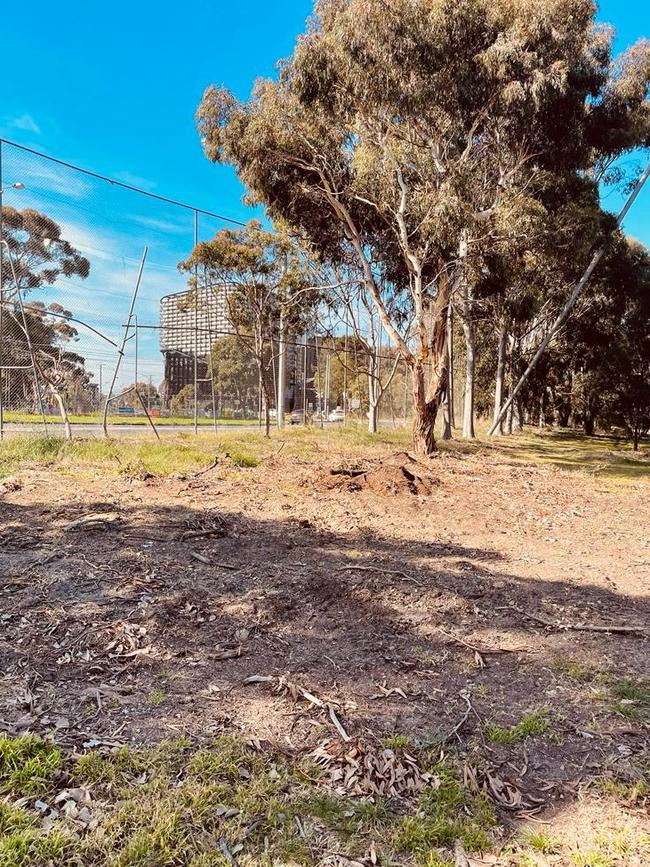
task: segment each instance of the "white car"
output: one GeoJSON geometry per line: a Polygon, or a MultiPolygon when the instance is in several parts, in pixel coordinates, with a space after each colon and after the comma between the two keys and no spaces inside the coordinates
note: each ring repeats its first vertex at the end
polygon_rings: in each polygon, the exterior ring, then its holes
{"type": "Polygon", "coordinates": [[[335,410],[330,411],[327,418],[328,422],[345,422],[345,413],[341,408],[337,407],[335,410]]]}

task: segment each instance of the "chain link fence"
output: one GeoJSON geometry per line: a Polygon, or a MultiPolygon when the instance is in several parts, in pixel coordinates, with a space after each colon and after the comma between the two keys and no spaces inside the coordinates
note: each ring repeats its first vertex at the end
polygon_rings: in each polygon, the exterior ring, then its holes
{"type": "Polygon", "coordinates": [[[259,365],[248,340],[230,327],[226,294],[199,287],[194,293],[177,264],[188,258],[197,241],[211,239],[220,228],[239,224],[233,219],[170,200],[125,180],[107,178],[0,139],[1,228],[0,263],[0,433],[42,430],[56,436],[67,417],[73,434],[114,433],[129,426],[150,424],[156,429],[218,430],[220,425],[261,425],[265,417],[264,394],[272,423],[311,424],[408,425],[413,411],[409,370],[385,339],[371,360],[359,339],[341,325],[340,333],[327,334],[316,324],[307,332],[269,345],[263,364],[261,388],[259,365]]]}

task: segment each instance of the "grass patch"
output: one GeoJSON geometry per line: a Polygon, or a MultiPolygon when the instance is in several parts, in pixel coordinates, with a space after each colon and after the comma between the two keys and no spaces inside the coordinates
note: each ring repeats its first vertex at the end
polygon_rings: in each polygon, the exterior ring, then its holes
{"type": "Polygon", "coordinates": [[[316,786],[301,770],[300,761],[275,751],[254,749],[240,738],[224,736],[199,749],[183,738],[148,749],[93,752],[80,756],[64,755],[55,747],[31,736],[0,740],[0,792],[6,797],[0,801],[0,867],[159,867],[228,867],[228,849],[243,864],[312,864],[330,850],[360,859],[373,842],[383,864],[407,857],[427,866],[449,863],[454,840],[461,838],[469,852],[488,848],[496,818],[489,803],[464,791],[459,774],[448,764],[429,765],[427,752],[420,755],[422,765],[435,774],[436,783],[411,805],[340,797],[316,786]],[[85,830],[57,804],[58,814],[52,812],[58,792],[86,786],[92,796],[88,808],[94,822],[85,830]]]}
{"type": "Polygon", "coordinates": [[[0,734],[0,794],[6,794],[17,790],[26,795],[38,795],[47,791],[52,785],[55,776],[62,766],[62,755],[58,749],[31,735],[27,735],[17,739],[12,739],[0,734]]]}
{"type": "Polygon", "coordinates": [[[631,720],[637,720],[644,716],[650,702],[650,692],[645,685],[628,679],[624,679],[614,684],[611,691],[615,701],[611,708],[616,712],[631,720]]]}
{"type": "Polygon", "coordinates": [[[429,791],[420,798],[414,815],[405,817],[396,832],[395,841],[397,849],[415,856],[417,863],[429,866],[440,856],[434,851],[441,848],[452,849],[456,839],[461,839],[465,848],[469,853],[489,848],[489,831],[497,824],[493,807],[482,797],[470,798],[460,785],[456,778],[445,769],[438,766],[436,771],[440,784],[433,790],[429,791]]]}
{"type": "Polygon", "coordinates": [[[615,436],[599,436],[589,437],[577,432],[565,431],[534,431],[528,428],[522,433],[489,441],[490,448],[498,450],[518,463],[531,464],[549,464],[563,470],[578,471],[609,480],[617,484],[628,484],[650,478],[650,461],[644,452],[634,453],[630,442],[615,436]]]}
{"type": "Polygon", "coordinates": [[[542,854],[552,854],[558,851],[559,846],[558,842],[554,837],[544,830],[528,829],[522,833],[522,841],[529,847],[542,854]]]}
{"type": "Polygon", "coordinates": [[[594,671],[574,661],[560,657],[554,660],[552,664],[554,669],[572,680],[584,683],[592,681],[596,675],[594,671]]]}
{"type": "Polygon", "coordinates": [[[486,723],[484,727],[484,733],[487,738],[494,743],[505,745],[511,745],[525,740],[530,737],[547,733],[550,727],[547,711],[539,711],[523,716],[518,724],[506,728],[493,723],[486,723]]]}

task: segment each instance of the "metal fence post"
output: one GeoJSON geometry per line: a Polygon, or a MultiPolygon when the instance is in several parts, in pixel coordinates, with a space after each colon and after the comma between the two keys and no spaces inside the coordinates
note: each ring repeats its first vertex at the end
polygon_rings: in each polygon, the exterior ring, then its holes
{"type": "MultiPolygon", "coordinates": [[[[195,262],[194,269],[194,366],[194,433],[198,434],[198,312],[199,308],[198,295],[198,267],[195,262]]],[[[196,248],[198,241],[198,211],[194,209],[194,248],[196,248]]]]}

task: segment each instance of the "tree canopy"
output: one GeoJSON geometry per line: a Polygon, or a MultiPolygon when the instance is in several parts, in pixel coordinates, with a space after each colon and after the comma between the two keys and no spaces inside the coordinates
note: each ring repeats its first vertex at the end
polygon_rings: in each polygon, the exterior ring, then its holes
{"type": "Polygon", "coordinates": [[[209,159],[234,165],[256,201],[264,203],[271,218],[285,220],[309,239],[321,255],[335,261],[352,252],[384,327],[412,370],[416,410],[415,445],[425,452],[433,448],[433,422],[446,388],[445,320],[450,297],[457,293],[472,303],[475,278],[487,269],[486,259],[500,237],[526,237],[531,218],[554,221],[553,201],[561,201],[567,228],[588,250],[609,224],[598,207],[598,181],[615,170],[619,155],[650,143],[650,112],[647,95],[650,78],[650,50],[647,41],[635,45],[620,58],[612,58],[612,30],[595,24],[595,4],[589,0],[410,0],[319,0],[307,33],[298,40],[293,56],[282,64],[278,81],[259,81],[248,101],[242,103],[226,90],[208,87],[198,111],[199,130],[209,159]],[[576,234],[575,220],[590,229],[576,234]],[[431,369],[425,389],[425,367],[431,369]]]}

